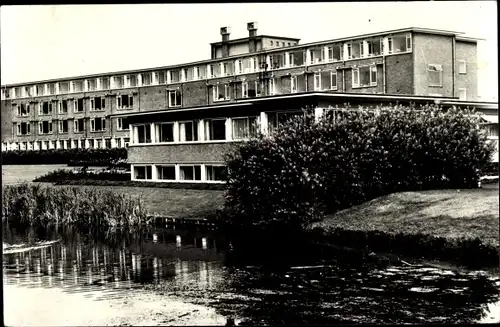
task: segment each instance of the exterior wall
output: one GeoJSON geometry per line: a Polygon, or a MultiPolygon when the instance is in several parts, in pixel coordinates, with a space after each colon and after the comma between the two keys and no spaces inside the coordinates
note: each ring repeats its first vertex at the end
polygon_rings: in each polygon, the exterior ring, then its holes
{"type": "Polygon", "coordinates": [[[12,101],[10,100],[2,100],[1,103],[1,138],[2,142],[6,142],[12,139],[13,137],[13,116],[14,112],[12,109],[12,101]]]}
{"type": "Polygon", "coordinates": [[[456,41],[455,50],[456,55],[455,68],[455,96],[458,97],[460,88],[466,88],[467,96],[467,101],[478,101],[478,90],[477,83],[478,85],[477,64],[477,44],[468,42],[456,41]],[[459,60],[466,60],[466,74],[459,74],[459,60]]]}
{"type": "Polygon", "coordinates": [[[413,33],[414,75],[414,84],[415,82],[414,94],[419,95],[440,94],[446,97],[450,97],[454,96],[453,87],[453,36],[432,35],[419,33],[413,33]],[[442,87],[429,86],[427,64],[437,64],[442,65],[443,70],[442,75],[442,87]]]}
{"type": "Polygon", "coordinates": [[[249,50],[249,45],[248,41],[244,41],[243,43],[234,44],[230,44],[229,49],[229,56],[238,55],[247,53],[251,52],[249,50]]]}
{"type": "MultiPolygon", "coordinates": [[[[168,93],[165,85],[158,85],[154,86],[145,86],[138,88],[138,100],[133,102],[135,106],[136,101],[138,104],[137,110],[132,110],[132,112],[137,111],[148,111],[168,108],[168,93]]],[[[114,112],[118,113],[118,109],[114,112]]]]}
{"type": "Polygon", "coordinates": [[[391,94],[414,94],[414,74],[413,53],[407,54],[385,56],[385,69],[386,93],[391,94]]]}
{"type": "Polygon", "coordinates": [[[220,142],[222,143],[209,143],[187,144],[159,145],[132,146],[128,148],[128,161],[132,164],[142,164],[193,163],[224,163],[223,156],[235,143],[220,142]]]}

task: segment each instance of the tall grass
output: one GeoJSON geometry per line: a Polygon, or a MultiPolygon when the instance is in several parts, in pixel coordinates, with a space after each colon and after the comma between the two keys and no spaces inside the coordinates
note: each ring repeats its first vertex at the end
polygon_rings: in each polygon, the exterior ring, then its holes
{"type": "Polygon", "coordinates": [[[39,226],[48,227],[70,225],[74,225],[78,227],[104,229],[120,227],[140,227],[149,223],[146,219],[147,215],[143,200],[139,197],[135,198],[111,191],[85,188],[67,187],[57,187],[43,186],[39,184],[26,184],[10,185],[3,188],[2,199],[2,221],[19,226],[39,226]]]}

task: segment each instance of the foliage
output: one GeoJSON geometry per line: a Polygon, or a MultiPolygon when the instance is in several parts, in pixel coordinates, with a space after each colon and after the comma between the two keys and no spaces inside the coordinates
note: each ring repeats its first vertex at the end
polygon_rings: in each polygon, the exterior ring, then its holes
{"type": "Polygon", "coordinates": [[[273,224],[302,227],[319,218],[324,211],[334,212],[376,197],[394,192],[446,188],[466,188],[477,187],[481,171],[489,162],[493,150],[480,128],[478,117],[473,111],[454,108],[445,110],[437,106],[426,106],[418,108],[397,106],[342,111],[335,113],[335,120],[328,114],[317,122],[311,113],[292,118],[268,136],[259,134],[226,156],[227,168],[226,216],[234,223],[244,226],[257,226],[273,224]]]}
{"type": "Polygon", "coordinates": [[[75,225],[79,227],[103,229],[115,227],[126,227],[141,226],[146,223],[146,210],[141,198],[135,199],[126,195],[106,190],[102,190],[83,188],[57,187],[58,188],[25,183],[17,185],[8,185],[3,189],[2,200],[2,220],[21,227],[32,226],[39,226],[46,227],[62,225],[75,225]]]}
{"type": "Polygon", "coordinates": [[[130,172],[104,171],[95,172],[83,171],[69,171],[64,169],[60,169],[49,172],[45,175],[35,178],[33,182],[50,182],[52,183],[73,180],[75,181],[88,179],[93,180],[118,181],[126,181],[130,180],[130,172]]]}
{"type": "Polygon", "coordinates": [[[38,150],[13,150],[2,152],[2,164],[7,165],[34,164],[61,164],[89,166],[98,166],[119,165],[127,159],[127,150],[124,148],[98,149],[88,149],[76,148],[74,149],[60,149],[38,150]]]}

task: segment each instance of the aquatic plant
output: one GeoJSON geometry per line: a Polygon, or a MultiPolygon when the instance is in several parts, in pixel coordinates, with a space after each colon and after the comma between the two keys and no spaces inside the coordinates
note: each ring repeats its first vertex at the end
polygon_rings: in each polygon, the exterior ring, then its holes
{"type": "Polygon", "coordinates": [[[2,201],[2,221],[22,226],[42,226],[47,227],[63,225],[75,225],[79,227],[105,229],[119,227],[140,227],[147,223],[147,214],[143,200],[139,197],[133,197],[108,190],[100,190],[92,188],[60,187],[43,186],[39,184],[26,184],[10,185],[3,188],[2,201]]]}

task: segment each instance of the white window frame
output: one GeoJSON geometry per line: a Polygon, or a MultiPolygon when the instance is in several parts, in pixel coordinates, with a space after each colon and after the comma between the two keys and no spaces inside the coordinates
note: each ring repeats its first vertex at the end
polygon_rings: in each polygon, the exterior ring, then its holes
{"type": "Polygon", "coordinates": [[[178,180],[181,182],[199,182],[203,181],[202,178],[202,165],[200,164],[180,164],[179,167],[179,173],[178,180]],[[193,178],[192,180],[186,179],[181,179],[181,169],[184,168],[188,168],[186,167],[191,167],[193,172],[193,178]],[[199,167],[200,171],[200,178],[198,179],[196,179],[196,173],[195,168],[196,166],[199,167]]]}
{"type": "Polygon", "coordinates": [[[90,119],[90,131],[93,132],[102,132],[106,131],[107,126],[106,125],[106,121],[105,117],[96,117],[90,119]],[[97,120],[100,119],[101,121],[101,128],[100,130],[96,130],[95,127],[95,121],[97,120]]]}
{"type": "Polygon", "coordinates": [[[154,130],[155,136],[154,134],[155,139],[155,143],[163,143],[161,144],[167,143],[171,143],[175,142],[175,123],[173,122],[160,122],[162,123],[158,123],[154,124],[154,130]],[[172,133],[172,140],[170,141],[161,141],[161,131],[162,125],[168,125],[171,127],[172,133]]]}
{"type": "Polygon", "coordinates": [[[129,123],[129,127],[125,129],[123,127],[123,118],[117,118],[117,131],[126,131],[130,130],[130,125],[129,123]]]}
{"type": "Polygon", "coordinates": [[[320,91],[321,89],[321,72],[317,72],[314,74],[313,83],[314,87],[314,91],[320,91]]]}
{"type": "Polygon", "coordinates": [[[132,109],[134,105],[134,96],[130,94],[118,94],[116,97],[116,106],[118,110],[123,110],[132,109]],[[122,104],[122,96],[124,95],[128,96],[128,106],[126,107],[125,108],[122,104]],[[132,105],[131,103],[132,101],[132,105]]]}
{"type": "MultiPolygon", "coordinates": [[[[209,169],[213,169],[213,167],[226,167],[226,165],[222,164],[208,164],[204,166],[205,170],[205,180],[206,182],[215,183],[220,183],[225,181],[223,179],[219,180],[212,179],[208,179],[209,175],[209,169]]],[[[213,176],[213,172],[212,170],[212,174],[213,176]]]]}
{"type": "MultiPolygon", "coordinates": [[[[83,110],[77,110],[80,109],[78,105],[78,100],[80,99],[74,99],[73,102],[73,112],[76,113],[82,113],[84,112],[84,108],[80,108],[83,110]]],[[[81,105],[84,107],[84,104],[81,105]]]]}
{"type": "Polygon", "coordinates": [[[364,43],[365,43],[364,41],[360,41],[359,44],[359,50],[360,58],[363,58],[367,55],[364,52],[364,43]]]}
{"type": "Polygon", "coordinates": [[[74,119],[74,132],[77,133],[83,133],[85,129],[85,120],[82,118],[76,118],[78,119],[74,119]],[[83,121],[83,129],[81,130],[78,129],[78,121],[81,120],[83,121]]]}
{"type": "Polygon", "coordinates": [[[346,59],[350,59],[354,58],[352,56],[352,44],[353,43],[350,42],[346,43],[347,53],[348,58],[346,59]]]}
{"type": "Polygon", "coordinates": [[[352,71],[352,87],[360,87],[360,79],[359,68],[353,68],[352,71]],[[355,82],[355,77],[358,77],[356,78],[357,82],[355,82]]]}
{"type": "Polygon", "coordinates": [[[412,34],[410,33],[406,33],[406,50],[407,52],[412,51],[412,34]]]}
{"type": "Polygon", "coordinates": [[[58,130],[59,134],[65,134],[69,133],[69,125],[68,120],[59,120],[58,125],[58,130]],[[63,122],[66,121],[67,125],[67,129],[65,133],[63,130],[63,122]]]}
{"type": "Polygon", "coordinates": [[[458,63],[458,73],[461,74],[467,74],[467,64],[466,60],[459,60],[458,63]]]}
{"type": "Polygon", "coordinates": [[[224,84],[224,99],[226,100],[230,100],[230,88],[229,84],[224,84]]]}
{"type": "Polygon", "coordinates": [[[193,80],[199,80],[200,78],[200,68],[199,66],[195,66],[193,69],[193,80]]]}
{"type": "Polygon", "coordinates": [[[60,114],[64,114],[68,113],[68,100],[64,99],[58,101],[58,113],[60,114]],[[63,105],[62,107],[63,101],[66,101],[66,112],[63,112],[63,105]]]}
{"type": "Polygon", "coordinates": [[[31,133],[31,126],[30,122],[18,122],[17,125],[17,135],[20,136],[30,135],[31,133]],[[26,124],[27,128],[26,126],[27,133],[26,134],[22,134],[22,127],[21,129],[22,124],[26,124]]]}
{"type": "Polygon", "coordinates": [[[205,135],[204,136],[206,141],[225,141],[226,139],[226,128],[225,124],[226,120],[225,118],[212,118],[204,120],[205,127],[204,125],[204,131],[205,135]],[[216,139],[210,138],[210,132],[213,128],[213,121],[224,121],[224,138],[220,139],[216,139]]]}
{"type": "Polygon", "coordinates": [[[330,89],[333,90],[337,90],[337,82],[338,84],[337,77],[337,71],[332,71],[330,74],[330,89]],[[333,81],[335,81],[335,85],[333,85],[333,81]]]}
{"type": "Polygon", "coordinates": [[[428,85],[430,87],[442,87],[443,85],[443,70],[442,65],[438,64],[428,64],[427,69],[428,74],[429,76],[429,72],[439,72],[439,80],[440,80],[439,84],[431,84],[429,80],[428,85]],[[435,70],[429,68],[432,66],[435,67],[435,70]]]}
{"type": "Polygon", "coordinates": [[[394,45],[392,36],[388,36],[390,37],[387,37],[387,41],[388,47],[387,52],[388,50],[388,54],[392,54],[394,49],[393,50],[394,45]]]}
{"type": "Polygon", "coordinates": [[[52,120],[48,120],[50,121],[39,121],[39,133],[40,135],[44,135],[53,134],[53,125],[52,120]],[[48,133],[43,133],[43,122],[48,122],[48,129],[49,129],[48,133]]]}
{"type": "Polygon", "coordinates": [[[276,93],[276,89],[275,80],[276,79],[272,78],[270,79],[269,80],[268,87],[269,95],[275,95],[276,93]]]}
{"type": "Polygon", "coordinates": [[[198,132],[198,130],[200,122],[196,120],[186,120],[182,121],[179,121],[178,124],[178,138],[179,142],[198,142],[200,138],[200,136],[198,132]],[[196,138],[192,140],[182,140],[182,137],[181,124],[185,124],[186,123],[192,123],[193,125],[193,139],[196,133],[196,138]]]}
{"type": "Polygon", "coordinates": [[[104,111],[105,109],[105,98],[103,97],[98,97],[101,101],[101,105],[100,109],[95,109],[95,102],[97,97],[94,97],[90,98],[90,111],[104,111]]]}
{"type": "Polygon", "coordinates": [[[252,116],[244,116],[242,117],[233,117],[231,120],[231,139],[234,140],[245,140],[252,136],[251,133],[251,123],[257,124],[255,126],[255,128],[256,132],[258,129],[258,125],[257,121],[258,117],[252,116]],[[248,129],[249,127],[248,133],[248,137],[240,138],[235,138],[235,134],[234,121],[237,120],[243,120],[241,119],[246,119],[248,123],[248,129]]]}
{"type": "Polygon", "coordinates": [[[153,171],[153,169],[152,165],[135,165],[134,164],[132,173],[133,175],[133,179],[136,180],[152,180],[153,174],[152,169],[153,171]],[[140,178],[137,178],[136,169],[138,168],[144,168],[145,176],[145,178],[144,179],[140,178]],[[148,179],[148,177],[148,166],[150,169],[150,174],[148,179]]]}
{"type": "Polygon", "coordinates": [[[181,107],[182,105],[182,93],[181,96],[180,103],[177,94],[177,90],[170,90],[169,89],[168,94],[169,107],[181,107]],[[173,92],[175,96],[175,104],[176,105],[172,104],[171,97],[171,93],[173,92]]]}
{"type": "Polygon", "coordinates": [[[329,62],[333,62],[334,60],[333,56],[334,56],[333,45],[329,45],[331,46],[327,46],[327,61],[329,62]]]}
{"type": "Polygon", "coordinates": [[[369,69],[370,75],[370,86],[377,86],[378,73],[376,65],[371,65],[369,69]],[[373,77],[372,73],[375,72],[375,77],[373,81],[373,77]]]}
{"type": "Polygon", "coordinates": [[[156,165],[156,172],[157,180],[160,181],[168,181],[172,182],[177,180],[176,171],[176,165],[174,164],[162,164],[160,165],[156,165]],[[174,179],[169,179],[161,178],[159,177],[163,174],[160,174],[160,169],[164,168],[173,168],[174,170],[174,179]]]}

